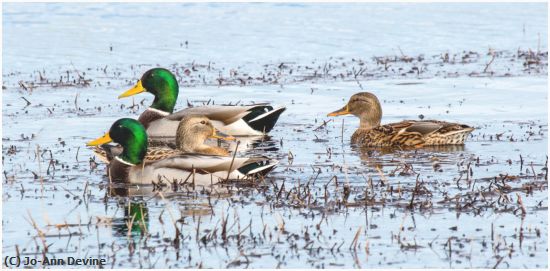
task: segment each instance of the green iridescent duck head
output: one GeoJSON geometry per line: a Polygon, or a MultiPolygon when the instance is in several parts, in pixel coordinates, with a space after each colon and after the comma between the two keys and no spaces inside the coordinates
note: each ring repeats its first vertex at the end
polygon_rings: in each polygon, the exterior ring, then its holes
{"type": "Polygon", "coordinates": [[[136,120],[128,118],[122,118],[115,122],[107,133],[101,137],[87,143],[88,146],[95,146],[112,142],[120,144],[123,148],[122,154],[118,156],[121,159],[126,162],[136,165],[141,163],[146,155],[148,138],[146,131],[141,123],[136,120]]]}
{"type": "Polygon", "coordinates": [[[144,92],[148,92],[154,95],[155,97],[154,101],[150,108],[152,108],[163,111],[168,113],[172,113],[178,97],[179,87],[176,79],[173,73],[166,69],[162,68],[153,68],[144,73],[140,80],[136,84],[136,85],[119,96],[119,98],[128,97],[144,92]]]}

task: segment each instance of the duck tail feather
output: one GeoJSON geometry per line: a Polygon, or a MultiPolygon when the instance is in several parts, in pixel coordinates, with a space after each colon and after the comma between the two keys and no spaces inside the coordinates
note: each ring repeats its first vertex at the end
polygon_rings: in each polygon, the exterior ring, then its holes
{"type": "Polygon", "coordinates": [[[283,105],[282,107],[274,108],[271,106],[267,105],[265,106],[261,106],[251,109],[247,115],[242,118],[253,130],[259,131],[263,133],[267,133],[272,130],[281,114],[287,109],[283,105]]]}
{"type": "Polygon", "coordinates": [[[248,176],[255,175],[264,176],[268,174],[278,163],[278,161],[276,160],[262,159],[258,159],[258,160],[251,163],[245,165],[237,169],[241,174],[248,176]]]}

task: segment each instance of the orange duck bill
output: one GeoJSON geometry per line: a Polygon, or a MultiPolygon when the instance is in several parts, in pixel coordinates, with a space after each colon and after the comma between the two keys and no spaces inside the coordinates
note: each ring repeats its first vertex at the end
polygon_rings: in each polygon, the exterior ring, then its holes
{"type": "Polygon", "coordinates": [[[234,140],[235,140],[235,137],[228,135],[223,134],[218,131],[215,129],[214,128],[212,135],[208,136],[211,138],[222,139],[227,141],[234,140]]]}
{"type": "Polygon", "coordinates": [[[347,105],[342,108],[333,112],[330,113],[326,116],[330,116],[332,117],[336,116],[352,114],[351,113],[349,110],[349,106],[347,105]]]}
{"type": "Polygon", "coordinates": [[[89,146],[95,146],[104,144],[112,142],[112,140],[108,132],[103,135],[103,136],[96,139],[88,142],[86,145],[89,146]]]}

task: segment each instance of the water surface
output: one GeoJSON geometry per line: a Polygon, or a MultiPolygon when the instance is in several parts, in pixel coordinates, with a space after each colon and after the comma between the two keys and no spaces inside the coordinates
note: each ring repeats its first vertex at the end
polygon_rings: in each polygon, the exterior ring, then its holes
{"type": "Polygon", "coordinates": [[[547,268],[547,146],[547,16],[545,4],[107,4],[4,4],[3,77],[2,104],[3,128],[3,254],[42,257],[94,257],[107,259],[107,267],[146,268],[195,267],[232,268],[379,268],[396,267],[419,268],[547,268]],[[233,183],[223,187],[224,193],[212,195],[180,189],[175,191],[150,187],[109,187],[102,165],[83,144],[100,135],[118,118],[139,115],[152,101],[152,95],[145,94],[121,101],[116,98],[148,69],[159,64],[175,71],[182,88],[176,108],[203,104],[212,99],[216,104],[266,102],[288,107],[269,137],[257,141],[245,140],[239,155],[267,155],[281,163],[266,179],[250,183],[233,183]],[[357,149],[348,140],[359,122],[354,117],[328,118],[325,114],[341,107],[353,93],[369,90],[382,100],[383,124],[408,119],[436,119],[466,123],[476,128],[464,146],[390,151],[357,149]],[[500,53],[487,69],[492,57],[489,48],[500,53]],[[372,57],[388,56],[386,65],[372,57]],[[523,65],[536,58],[540,63],[523,65]],[[365,66],[365,73],[353,75],[365,66]]]}

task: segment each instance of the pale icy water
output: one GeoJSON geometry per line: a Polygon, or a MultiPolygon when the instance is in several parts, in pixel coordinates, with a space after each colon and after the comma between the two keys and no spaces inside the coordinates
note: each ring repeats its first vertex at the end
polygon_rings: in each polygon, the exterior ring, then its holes
{"type": "Polygon", "coordinates": [[[391,268],[547,268],[548,243],[547,124],[547,16],[545,4],[53,4],[4,4],[2,119],[3,195],[3,255],[40,258],[89,257],[107,259],[106,267],[146,268],[195,267],[226,268],[391,268]],[[190,75],[177,74],[182,86],[177,108],[184,108],[188,101],[198,106],[212,98],[217,104],[229,102],[267,102],[288,107],[269,137],[259,141],[244,139],[240,155],[262,154],[281,161],[267,179],[245,184],[230,184],[225,195],[163,191],[164,199],[154,195],[152,188],[108,190],[103,164],[91,168],[92,152],[84,147],[85,142],[100,135],[118,118],[138,115],[153,99],[147,93],[125,101],[115,98],[150,67],[159,65],[179,71],[192,70],[190,75]],[[350,146],[349,139],[359,121],[351,117],[329,119],[325,114],[341,107],[352,94],[362,90],[374,92],[382,102],[384,123],[420,117],[467,123],[476,129],[463,147],[406,151],[360,150],[350,146]],[[392,61],[387,69],[372,57],[422,55],[425,60],[392,61]],[[519,55],[531,49],[542,63],[526,64],[531,58],[519,55]],[[130,217],[138,212],[147,214],[131,227],[130,217]],[[500,52],[491,65],[490,49],[500,52]],[[421,73],[408,73],[410,67],[420,67],[421,73]],[[366,65],[365,74],[352,75],[366,65]],[[79,77],[93,80],[83,84],[79,77]],[[420,184],[415,192],[417,173],[420,184]]]}
{"type": "Polygon", "coordinates": [[[399,48],[406,54],[438,54],[446,51],[457,52],[464,50],[487,51],[489,47],[499,50],[537,49],[540,34],[540,50],[547,50],[547,11],[545,3],[511,4],[347,4],[173,4],[136,3],[132,4],[35,4],[29,5],[3,4],[4,41],[4,71],[26,71],[73,63],[77,67],[114,66],[135,64],[158,64],[164,66],[175,63],[198,62],[216,62],[224,66],[235,66],[271,62],[290,61],[303,62],[331,57],[371,57],[377,55],[399,54],[399,48]]]}

